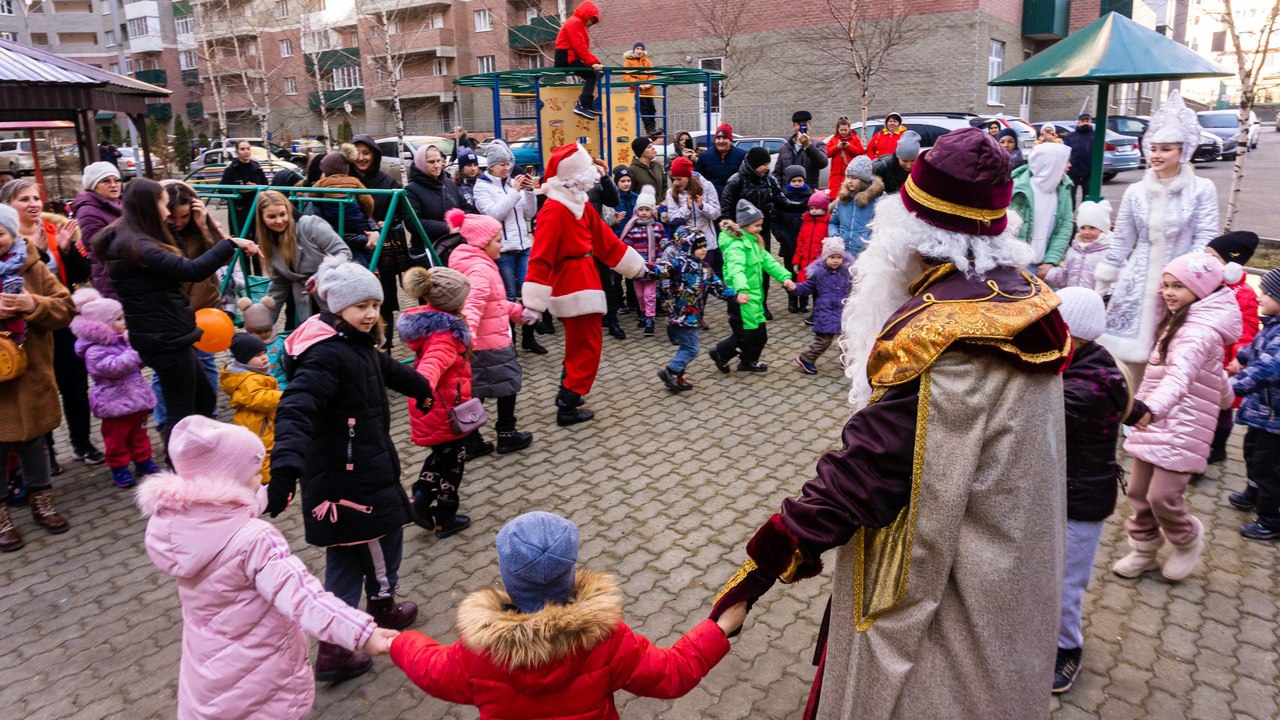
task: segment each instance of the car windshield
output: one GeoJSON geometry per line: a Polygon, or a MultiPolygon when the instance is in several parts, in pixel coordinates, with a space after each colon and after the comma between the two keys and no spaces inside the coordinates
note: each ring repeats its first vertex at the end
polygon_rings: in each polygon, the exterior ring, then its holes
{"type": "Polygon", "coordinates": [[[1009,126],[1021,135],[1031,135],[1033,136],[1037,134],[1034,128],[1024,121],[1016,119],[1011,119],[1007,121],[1009,126]]]}
{"type": "Polygon", "coordinates": [[[1239,124],[1238,116],[1231,114],[1203,114],[1199,116],[1199,122],[1203,127],[1219,129],[1237,128],[1239,124]]]}

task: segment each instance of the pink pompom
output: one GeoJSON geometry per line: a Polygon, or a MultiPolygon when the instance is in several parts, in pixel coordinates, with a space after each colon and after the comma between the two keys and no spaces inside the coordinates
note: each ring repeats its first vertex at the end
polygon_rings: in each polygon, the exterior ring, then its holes
{"type": "Polygon", "coordinates": [[[457,230],[461,227],[466,216],[465,211],[455,208],[447,211],[444,218],[452,230],[457,230]]]}

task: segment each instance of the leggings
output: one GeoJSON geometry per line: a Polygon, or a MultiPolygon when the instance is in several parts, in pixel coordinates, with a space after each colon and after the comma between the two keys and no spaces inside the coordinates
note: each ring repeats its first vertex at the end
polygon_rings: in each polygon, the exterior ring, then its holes
{"type": "Polygon", "coordinates": [[[719,343],[714,350],[725,363],[740,355],[740,364],[745,365],[752,365],[758,361],[768,340],[766,325],[762,323],[755,329],[748,330],[743,327],[740,305],[731,299],[728,303],[728,319],[733,334],[719,343]]]}
{"type": "Polygon", "coordinates": [[[1158,539],[1160,530],[1174,546],[1186,546],[1195,541],[1197,531],[1187,506],[1184,494],[1191,474],[1170,471],[1135,458],[1129,484],[1128,496],[1133,513],[1125,522],[1125,528],[1133,539],[1139,541],[1150,541],[1158,539]]]}
{"type": "Polygon", "coordinates": [[[460,504],[459,489],[463,478],[465,465],[464,440],[460,439],[432,446],[413,488],[415,497],[421,496],[431,505],[427,508],[417,507],[417,511],[423,517],[433,517],[437,525],[448,524],[455,518],[460,504]]]}
{"type": "Polygon", "coordinates": [[[166,352],[152,352],[140,353],[143,362],[155,372],[159,379],[167,413],[166,422],[161,428],[161,434],[167,446],[172,427],[186,417],[197,414],[213,417],[217,397],[192,346],[179,349],[166,352]]]}
{"type": "Polygon", "coordinates": [[[497,419],[495,428],[498,433],[509,432],[515,431],[517,427],[517,420],[515,411],[517,395],[512,395],[500,397],[496,399],[497,409],[497,419]]]}
{"type": "Polygon", "coordinates": [[[324,587],[352,607],[358,607],[362,588],[370,600],[394,597],[403,550],[403,528],[397,527],[380,538],[352,545],[327,546],[324,587]]]}

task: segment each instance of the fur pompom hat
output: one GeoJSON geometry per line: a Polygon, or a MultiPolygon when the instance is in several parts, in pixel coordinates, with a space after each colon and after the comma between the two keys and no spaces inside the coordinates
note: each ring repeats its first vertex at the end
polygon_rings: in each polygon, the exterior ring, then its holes
{"type": "Polygon", "coordinates": [[[640,190],[635,205],[635,209],[647,208],[651,210],[656,210],[657,206],[656,192],[654,187],[650,185],[644,185],[640,190]]]}
{"type": "Polygon", "coordinates": [[[355,162],[358,156],[355,146],[350,143],[342,143],[339,152],[330,152],[323,157],[320,162],[321,172],[326,175],[349,174],[351,165],[355,162]]]}
{"type": "Polygon", "coordinates": [[[460,313],[470,291],[470,283],[466,276],[455,270],[445,267],[435,267],[429,268],[413,267],[402,275],[402,287],[410,296],[426,301],[433,309],[452,314],[460,313]]]}
{"type": "Polygon", "coordinates": [[[275,300],[269,296],[265,296],[257,304],[247,297],[242,297],[237,302],[237,306],[241,311],[245,331],[254,333],[270,329],[272,333],[271,340],[275,337],[273,314],[275,309],[275,300]]]}
{"type": "Polygon", "coordinates": [[[327,256],[315,274],[316,279],[317,295],[325,304],[329,311],[336,314],[355,304],[368,300],[384,301],[384,296],[380,281],[364,266],[346,260],[340,256],[327,256]]]}
{"type": "Polygon", "coordinates": [[[485,215],[468,214],[463,210],[455,208],[447,211],[445,215],[445,219],[451,230],[461,235],[469,245],[481,248],[485,247],[495,236],[501,234],[503,230],[502,224],[497,220],[485,215]]]}
{"type": "Polygon", "coordinates": [[[1112,208],[1110,202],[1106,199],[1098,201],[1087,201],[1081,202],[1076,211],[1076,226],[1088,226],[1096,228],[1105,232],[1111,229],[1112,208]]]}
{"type": "Polygon", "coordinates": [[[1105,332],[1106,310],[1102,297],[1091,288],[1077,287],[1066,287],[1056,292],[1061,300],[1058,310],[1071,335],[1086,341],[1094,341],[1105,332]]]}
{"type": "Polygon", "coordinates": [[[123,314],[121,303],[114,299],[103,297],[98,291],[87,287],[76,291],[71,297],[76,306],[78,316],[84,319],[108,325],[123,314]]]}

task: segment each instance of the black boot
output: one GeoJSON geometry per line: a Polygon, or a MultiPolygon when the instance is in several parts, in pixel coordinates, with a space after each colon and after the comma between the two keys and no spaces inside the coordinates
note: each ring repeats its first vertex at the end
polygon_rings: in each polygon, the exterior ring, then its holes
{"type": "Polygon", "coordinates": [[[454,513],[448,517],[442,517],[438,515],[435,528],[436,535],[438,539],[445,539],[461,532],[470,526],[471,520],[469,516],[454,513]]]}
{"type": "Polygon", "coordinates": [[[497,435],[498,439],[497,446],[497,453],[501,455],[522,450],[530,446],[533,438],[532,433],[515,431],[505,432],[500,431],[497,435]]]}
{"type": "Polygon", "coordinates": [[[535,327],[537,334],[546,334],[555,335],[555,326],[552,316],[549,311],[544,311],[540,320],[535,327]]]}
{"type": "Polygon", "coordinates": [[[547,354],[548,350],[539,343],[536,338],[534,326],[522,326],[522,336],[521,347],[525,350],[540,355],[547,354]]]}
{"type": "Polygon", "coordinates": [[[494,443],[487,441],[479,431],[475,430],[466,437],[463,449],[467,460],[473,460],[491,454],[495,448],[494,443]]]}
{"type": "Polygon", "coordinates": [[[795,299],[797,300],[798,312],[808,312],[810,308],[809,297],[805,296],[795,299]]]}
{"type": "Polygon", "coordinates": [[[626,334],[617,319],[616,314],[606,316],[605,321],[605,325],[607,328],[610,335],[618,340],[626,339],[626,334]]]}
{"type": "Polygon", "coordinates": [[[801,312],[798,298],[793,295],[788,295],[788,312],[793,314],[801,312]]]}
{"type": "Polygon", "coordinates": [[[590,410],[582,409],[583,400],[582,396],[565,388],[561,387],[556,399],[557,412],[556,419],[557,425],[564,427],[573,425],[588,421],[594,417],[594,413],[590,410]]]}
{"type": "Polygon", "coordinates": [[[314,675],[317,682],[335,682],[355,678],[367,672],[372,667],[372,660],[370,656],[362,652],[353,653],[337,645],[321,641],[315,667],[314,675]]]}

